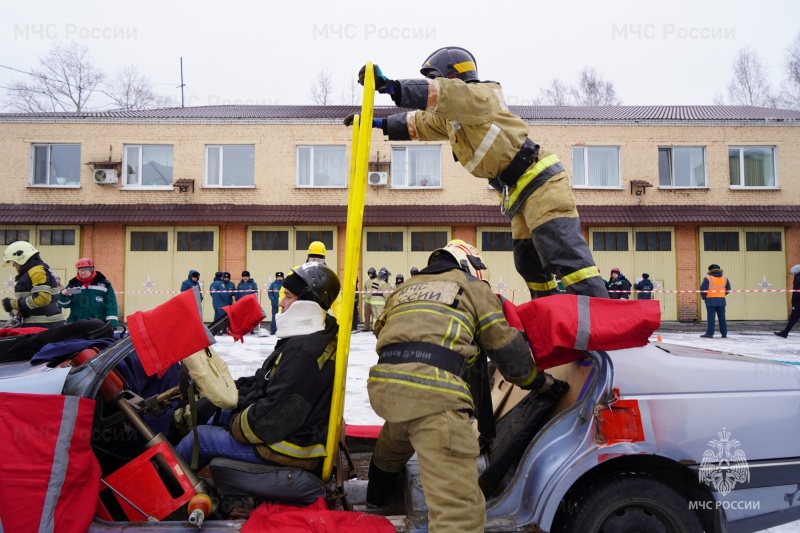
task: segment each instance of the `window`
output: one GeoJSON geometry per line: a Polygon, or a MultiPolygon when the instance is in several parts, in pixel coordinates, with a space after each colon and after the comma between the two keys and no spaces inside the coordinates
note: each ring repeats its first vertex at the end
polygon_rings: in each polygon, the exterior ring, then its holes
{"type": "Polygon", "coordinates": [[[739,232],[704,232],[704,251],[739,251],[739,232]]]}
{"type": "Polygon", "coordinates": [[[326,246],[326,251],[331,251],[333,248],[333,231],[315,230],[308,230],[306,231],[296,231],[295,235],[296,239],[296,250],[307,250],[311,242],[320,241],[326,246]]]}
{"type": "Polygon", "coordinates": [[[252,249],[262,251],[288,250],[288,231],[252,231],[252,249]]]}
{"type": "Polygon", "coordinates": [[[58,230],[40,230],[39,235],[39,245],[44,245],[59,246],[63,245],[68,246],[75,244],[75,230],[69,229],[60,229],[58,230]]]}
{"type": "Polygon", "coordinates": [[[346,159],[344,146],[297,146],[297,187],[344,187],[346,183],[346,159]]]}
{"type": "Polygon", "coordinates": [[[431,232],[411,232],[411,252],[430,252],[439,248],[443,248],[447,244],[448,240],[447,231],[433,231],[431,232]]]}
{"type": "Polygon", "coordinates": [[[746,232],[746,251],[782,251],[781,232],[746,232]]]}
{"type": "Polygon", "coordinates": [[[80,182],[80,144],[34,144],[32,148],[31,184],[37,186],[78,186],[80,182]]]}
{"type": "Polygon", "coordinates": [[[667,231],[667,232],[635,232],[636,244],[636,251],[671,251],[671,233],[667,231]]]}
{"type": "Polygon", "coordinates": [[[131,251],[167,251],[168,233],[163,232],[133,231],[131,234],[131,251]]]}
{"type": "Polygon", "coordinates": [[[441,150],[439,146],[401,146],[392,148],[392,161],[391,165],[392,181],[392,187],[441,187],[441,181],[440,158],[441,150]]]}
{"type": "Polygon", "coordinates": [[[367,251],[388,252],[396,252],[403,251],[403,231],[397,232],[367,232],[367,251]]]}
{"type": "Polygon", "coordinates": [[[203,231],[185,232],[179,231],[177,234],[177,251],[214,251],[214,231],[203,231]]]}
{"type": "Polygon", "coordinates": [[[658,149],[659,163],[659,185],[663,187],[706,187],[705,152],[704,147],[669,147],[658,149]]]}
{"type": "Polygon", "coordinates": [[[124,149],[123,168],[123,182],[126,187],[171,187],[173,179],[173,147],[169,145],[126,145],[124,149]]]}
{"type": "Polygon", "coordinates": [[[482,234],[482,243],[481,250],[482,252],[499,251],[513,251],[512,242],[512,236],[511,232],[490,232],[484,231],[482,234]]]}
{"type": "Polygon", "coordinates": [[[593,232],[593,249],[596,251],[628,251],[628,232],[593,232]]]}
{"type": "Polygon", "coordinates": [[[254,145],[208,145],[206,149],[206,157],[205,182],[206,186],[215,187],[219,186],[226,187],[239,187],[254,186],[254,145]]]}
{"type": "Polygon", "coordinates": [[[30,242],[29,235],[29,230],[0,229],[0,245],[8,245],[14,242],[19,241],[26,241],[30,242]]]}
{"type": "Polygon", "coordinates": [[[573,187],[602,187],[617,188],[621,187],[619,147],[573,147],[573,187]]]}
{"type": "Polygon", "coordinates": [[[731,187],[776,187],[775,147],[730,147],[729,152],[730,182],[731,187]]]}

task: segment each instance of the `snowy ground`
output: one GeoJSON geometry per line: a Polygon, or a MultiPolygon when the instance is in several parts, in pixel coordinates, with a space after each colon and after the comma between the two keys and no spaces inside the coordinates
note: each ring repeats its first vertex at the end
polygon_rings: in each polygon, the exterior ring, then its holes
{"type": "MultiPolygon", "coordinates": [[[[729,332],[727,339],[716,338],[710,339],[700,338],[697,332],[685,333],[657,331],[652,338],[654,342],[660,333],[664,342],[750,355],[800,366],[800,331],[795,332],[786,339],[779,338],[768,331],[753,331],[729,332]]],[[[382,420],[370,408],[366,387],[368,369],[377,359],[375,351],[375,337],[367,332],[352,335],[347,378],[344,416],[347,423],[361,425],[382,424],[382,420]]],[[[258,337],[249,334],[243,343],[233,343],[232,338],[227,336],[217,337],[216,349],[226,361],[234,378],[252,374],[272,351],[277,340],[276,336],[258,337]]],[[[764,533],[800,533],[800,521],[765,530],[764,533]]]]}

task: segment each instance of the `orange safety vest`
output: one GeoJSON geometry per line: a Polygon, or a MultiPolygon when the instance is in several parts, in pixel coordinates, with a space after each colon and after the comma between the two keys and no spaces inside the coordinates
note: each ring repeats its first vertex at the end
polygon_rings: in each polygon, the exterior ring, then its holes
{"type": "Polygon", "coordinates": [[[724,276],[706,276],[708,283],[708,289],[706,294],[706,298],[724,298],[726,295],[727,278],[724,276]]]}

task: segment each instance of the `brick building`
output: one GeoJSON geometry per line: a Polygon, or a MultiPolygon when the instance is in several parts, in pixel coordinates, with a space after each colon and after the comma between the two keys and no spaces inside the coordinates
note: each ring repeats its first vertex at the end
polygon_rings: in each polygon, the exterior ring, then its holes
{"type": "MultiPolygon", "coordinates": [[[[175,291],[191,269],[199,270],[206,288],[217,270],[231,271],[235,282],[246,268],[264,289],[275,274],[303,261],[308,241],[323,240],[329,248],[329,264],[342,272],[351,132],[340,121],[357,108],[330,106],[223,106],[101,113],[0,114],[0,179],[5,193],[0,201],[0,246],[23,238],[31,241],[65,282],[73,276],[76,259],[89,255],[120,293],[121,315],[155,306],[175,291]]],[[[616,266],[633,281],[646,271],[657,284],[665,320],[702,320],[703,310],[696,291],[709,263],[720,263],[735,289],[785,289],[790,282],[788,268],[800,261],[800,112],[746,107],[712,106],[530,107],[511,108],[529,124],[532,139],[560,156],[570,175],[585,234],[604,278],[616,266]]],[[[527,301],[527,291],[513,266],[508,222],[499,212],[497,194],[454,162],[448,143],[387,142],[377,130],[373,137],[363,237],[361,280],[370,266],[408,275],[411,266],[424,267],[429,251],[455,237],[477,244],[490,268],[492,283],[518,302],[527,301]]],[[[784,293],[737,293],[729,296],[728,319],[786,319],[788,298],[784,293]]],[[[395,107],[376,108],[376,117],[400,111],[395,107]]],[[[13,283],[13,269],[1,275],[7,287],[13,283]]],[[[205,318],[213,314],[207,298],[205,318]]]]}

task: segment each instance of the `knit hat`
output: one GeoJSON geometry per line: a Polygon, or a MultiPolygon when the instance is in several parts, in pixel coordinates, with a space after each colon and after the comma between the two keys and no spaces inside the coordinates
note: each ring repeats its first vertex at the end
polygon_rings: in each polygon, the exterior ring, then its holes
{"type": "Polygon", "coordinates": [[[708,268],[709,271],[717,270],[721,270],[721,267],[717,264],[710,264],[708,268]]]}
{"type": "Polygon", "coordinates": [[[615,267],[611,269],[611,273],[615,273],[615,272],[619,274],[620,273],[620,269],[617,267],[615,267]]]}
{"type": "Polygon", "coordinates": [[[649,277],[650,277],[648,273],[643,273],[642,276],[644,279],[649,279],[649,277]]]}
{"type": "Polygon", "coordinates": [[[306,300],[313,301],[313,293],[303,279],[295,273],[292,273],[286,277],[283,283],[283,288],[299,298],[299,300],[306,300]]]}
{"type": "Polygon", "coordinates": [[[250,272],[246,270],[242,272],[241,276],[244,277],[250,277],[250,272]]]}

